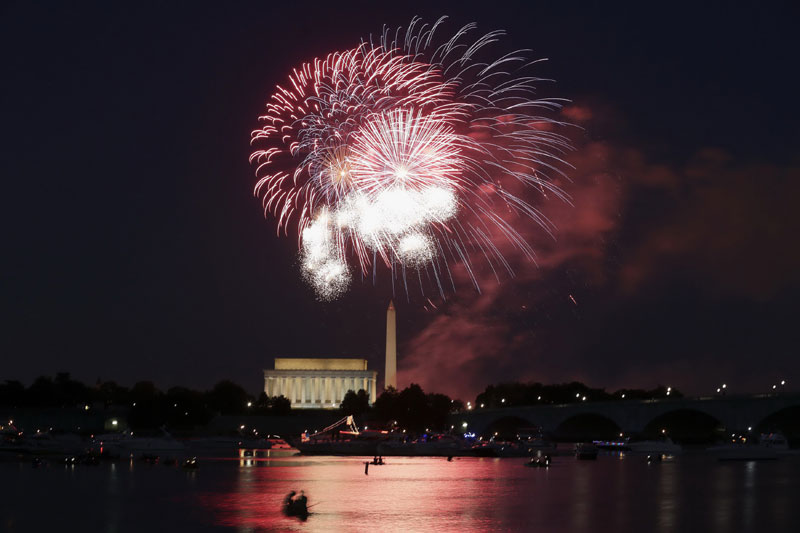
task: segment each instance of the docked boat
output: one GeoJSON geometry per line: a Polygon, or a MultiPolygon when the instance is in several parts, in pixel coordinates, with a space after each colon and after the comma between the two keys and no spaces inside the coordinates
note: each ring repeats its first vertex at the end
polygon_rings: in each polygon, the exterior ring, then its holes
{"type": "Polygon", "coordinates": [[[185,445],[175,439],[165,430],[161,430],[161,434],[157,436],[135,436],[131,433],[117,433],[98,435],[95,439],[95,447],[101,454],[121,457],[128,456],[136,457],[166,455],[177,455],[185,453],[186,449],[185,445]]]}
{"type": "Polygon", "coordinates": [[[680,453],[682,452],[682,447],[672,441],[669,437],[662,438],[664,439],[654,440],[632,441],[627,444],[631,452],[637,453],[654,454],[661,454],[670,455],[680,453]]]}

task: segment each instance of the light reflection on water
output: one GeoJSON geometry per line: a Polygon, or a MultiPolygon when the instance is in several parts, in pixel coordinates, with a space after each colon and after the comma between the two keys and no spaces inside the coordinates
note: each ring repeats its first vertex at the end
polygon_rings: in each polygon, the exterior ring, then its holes
{"type": "Polygon", "coordinates": [[[264,459],[200,460],[200,470],[187,472],[175,467],[129,463],[68,467],[54,463],[34,470],[28,463],[0,463],[0,531],[42,531],[52,529],[111,531],[232,531],[243,532],[281,530],[316,531],[481,531],[566,531],[583,532],[656,531],[793,531],[800,522],[800,508],[795,501],[800,489],[800,462],[797,458],[765,463],[716,463],[711,457],[688,455],[658,464],[648,464],[643,457],[602,456],[596,461],[578,461],[570,457],[557,457],[550,468],[525,468],[522,459],[490,459],[388,458],[385,466],[370,466],[368,475],[364,474],[364,458],[293,457],[264,459]],[[313,513],[305,523],[281,515],[280,502],[290,490],[306,490],[313,513]]]}

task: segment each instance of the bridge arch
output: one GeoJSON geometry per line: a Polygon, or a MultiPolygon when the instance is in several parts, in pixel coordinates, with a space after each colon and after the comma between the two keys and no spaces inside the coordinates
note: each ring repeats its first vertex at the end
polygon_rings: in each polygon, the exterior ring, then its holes
{"type": "Polygon", "coordinates": [[[790,405],[777,410],[765,416],[759,421],[754,430],[761,433],[779,431],[785,435],[792,446],[797,446],[800,442],[800,404],[796,405],[790,405]]]}
{"type": "Polygon", "coordinates": [[[553,436],[559,440],[568,441],[580,441],[603,440],[612,439],[619,436],[622,431],[620,425],[607,415],[589,411],[572,414],[560,421],[553,431],[553,436]]]}
{"type": "Polygon", "coordinates": [[[649,438],[654,438],[665,435],[682,444],[701,444],[713,442],[723,438],[726,431],[725,424],[716,416],[703,409],[691,407],[682,407],[663,411],[649,420],[642,429],[642,436],[649,438]]]}

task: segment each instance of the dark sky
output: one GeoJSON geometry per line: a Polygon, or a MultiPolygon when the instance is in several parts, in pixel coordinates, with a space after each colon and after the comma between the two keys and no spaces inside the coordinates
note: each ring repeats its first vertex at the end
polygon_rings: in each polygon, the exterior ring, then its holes
{"type": "Polygon", "coordinates": [[[575,124],[572,181],[562,183],[576,205],[547,207],[560,228],[556,243],[530,232],[540,254],[540,266],[523,266],[516,279],[484,283],[481,296],[466,287],[436,310],[415,301],[399,301],[400,379],[469,399],[491,382],[524,378],[547,382],[577,379],[602,387],[649,387],[665,383],[692,392],[707,392],[725,380],[733,390],[763,391],[779,377],[800,383],[797,300],[800,295],[799,218],[796,202],[800,195],[797,10],[790,3],[731,8],[726,5],[544,2],[362,3],[265,2],[117,4],[10,2],[0,8],[2,231],[2,319],[0,379],[30,379],[63,370],[92,383],[98,377],[126,384],[149,378],[162,387],[178,384],[204,388],[230,377],[255,392],[262,384],[260,372],[277,355],[345,355],[369,357],[372,367],[381,367],[387,287],[362,284],[336,303],[320,303],[299,276],[294,238],[276,238],[274,220],[265,220],[253,191],[249,138],[271,90],[300,62],[351,46],[383,25],[404,25],[414,16],[451,15],[449,29],[477,20],[481,30],[506,29],[508,49],[531,48],[535,56],[549,58],[538,74],[558,81],[542,85],[543,94],[571,99],[564,116],[575,124]]]}

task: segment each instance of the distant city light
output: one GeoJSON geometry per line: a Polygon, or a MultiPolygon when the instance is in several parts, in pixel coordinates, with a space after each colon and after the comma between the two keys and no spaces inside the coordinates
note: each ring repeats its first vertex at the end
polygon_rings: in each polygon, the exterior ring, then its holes
{"type": "Polygon", "coordinates": [[[576,398],[580,397],[580,394],[578,393],[576,393],[576,398]]]}
{"type": "Polygon", "coordinates": [[[245,427],[245,425],[240,425],[240,430],[243,430],[245,427]]]}
{"type": "Polygon", "coordinates": [[[480,406],[482,408],[484,408],[485,404],[483,403],[481,403],[480,406]]]}
{"type": "Polygon", "coordinates": [[[716,390],[717,393],[720,393],[721,391],[720,387],[719,389],[718,387],[716,390]]]}
{"type": "Polygon", "coordinates": [[[87,404],[85,405],[84,406],[84,410],[89,410],[89,405],[87,404]]]}
{"type": "Polygon", "coordinates": [[[624,392],[621,396],[621,398],[625,398],[625,394],[624,392]]]}
{"type": "Polygon", "coordinates": [[[540,401],[541,400],[541,396],[538,396],[537,399],[538,400],[540,401]]]}
{"type": "Polygon", "coordinates": [[[724,389],[728,386],[725,384],[723,384],[722,387],[724,389]]]}
{"type": "Polygon", "coordinates": [[[247,407],[252,407],[252,402],[250,401],[247,402],[247,407]]]}
{"type": "Polygon", "coordinates": [[[785,386],[785,380],[781,380],[780,384],[783,386],[784,384],[785,386]]]}
{"type": "Polygon", "coordinates": [[[468,426],[468,424],[466,421],[462,423],[462,427],[465,428],[469,427],[468,426]]]}
{"type": "Polygon", "coordinates": [[[582,401],[586,401],[587,397],[585,396],[583,396],[582,399],[582,401]]]}
{"type": "Polygon", "coordinates": [[[115,419],[111,421],[111,422],[113,426],[117,426],[118,425],[118,421],[115,419]]]}
{"type": "Polygon", "coordinates": [[[750,431],[752,431],[752,427],[750,426],[748,426],[747,430],[750,431]]]}
{"type": "Polygon", "coordinates": [[[501,403],[505,403],[506,399],[504,397],[502,400],[501,398],[501,403]]]}

